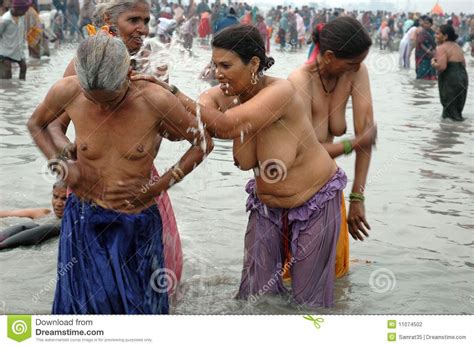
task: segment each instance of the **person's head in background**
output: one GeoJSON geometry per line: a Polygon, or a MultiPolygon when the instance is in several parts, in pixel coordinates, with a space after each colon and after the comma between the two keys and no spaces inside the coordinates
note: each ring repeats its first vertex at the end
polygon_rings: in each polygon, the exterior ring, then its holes
{"type": "Polygon", "coordinates": [[[63,181],[61,180],[54,183],[52,193],[52,205],[53,211],[57,218],[62,218],[64,211],[65,206],[67,197],[67,184],[63,181]]]}
{"type": "Polygon", "coordinates": [[[142,46],[144,37],[148,36],[149,32],[150,10],[150,4],[148,0],[113,0],[108,2],[97,5],[93,16],[97,26],[108,25],[113,33],[114,31],[122,40],[125,44],[130,54],[134,54],[138,52],[142,46]]]}
{"type": "Polygon", "coordinates": [[[31,0],[12,0],[11,3],[10,9],[12,16],[17,17],[23,16],[28,10],[28,8],[32,5],[31,0]]]}

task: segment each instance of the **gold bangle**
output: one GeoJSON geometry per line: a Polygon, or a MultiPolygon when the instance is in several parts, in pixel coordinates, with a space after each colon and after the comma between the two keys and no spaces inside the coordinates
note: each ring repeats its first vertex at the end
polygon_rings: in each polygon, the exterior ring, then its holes
{"type": "Polygon", "coordinates": [[[182,180],[180,176],[173,170],[171,170],[171,173],[173,177],[176,182],[180,182],[182,180]]]}
{"type": "Polygon", "coordinates": [[[182,180],[185,176],[185,175],[181,168],[177,165],[174,168],[173,166],[173,171],[177,173],[182,180]]]}

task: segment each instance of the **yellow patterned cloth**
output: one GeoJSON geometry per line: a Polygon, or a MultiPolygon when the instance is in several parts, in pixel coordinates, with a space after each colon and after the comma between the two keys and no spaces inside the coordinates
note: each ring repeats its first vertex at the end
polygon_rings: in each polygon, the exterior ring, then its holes
{"type": "Polygon", "coordinates": [[[86,27],[86,31],[87,29],[88,36],[92,36],[97,35],[98,32],[100,31],[101,31],[108,34],[112,36],[116,36],[114,32],[112,31],[108,25],[105,25],[100,28],[99,31],[97,29],[94,25],[90,24],[87,24],[86,27]]]}
{"type": "MultiPolygon", "coordinates": [[[[341,220],[340,231],[338,241],[336,247],[336,259],[335,268],[336,278],[342,277],[348,272],[349,268],[349,235],[347,223],[347,219],[345,203],[344,194],[342,194],[341,205],[341,220]]],[[[288,265],[291,258],[291,254],[288,248],[285,252],[286,256],[283,275],[282,276],[286,283],[288,284],[291,279],[291,275],[289,269],[292,267],[288,265]]]]}

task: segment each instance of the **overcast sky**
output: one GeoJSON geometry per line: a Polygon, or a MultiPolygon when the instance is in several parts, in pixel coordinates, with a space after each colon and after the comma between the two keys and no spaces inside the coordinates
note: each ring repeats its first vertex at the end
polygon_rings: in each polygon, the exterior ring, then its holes
{"type": "MultiPolygon", "coordinates": [[[[343,7],[352,4],[359,6],[364,3],[376,2],[377,3],[394,5],[396,9],[425,12],[429,11],[436,3],[436,0],[359,0],[361,1],[353,0],[245,0],[250,4],[266,4],[274,6],[278,4],[294,4],[300,6],[304,4],[308,4],[311,2],[319,4],[320,8],[323,3],[329,4],[324,7],[343,7]]],[[[439,2],[444,11],[449,12],[455,12],[474,13],[474,0],[440,0],[439,2]]]]}

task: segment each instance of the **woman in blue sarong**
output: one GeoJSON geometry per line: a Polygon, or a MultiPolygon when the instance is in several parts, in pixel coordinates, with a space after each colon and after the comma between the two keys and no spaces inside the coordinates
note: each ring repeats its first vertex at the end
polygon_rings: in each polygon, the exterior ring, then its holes
{"type": "Polygon", "coordinates": [[[162,230],[162,219],[154,198],[182,179],[197,166],[212,149],[212,140],[205,131],[199,131],[197,120],[186,111],[175,96],[151,83],[130,81],[130,57],[124,43],[118,39],[103,33],[83,40],[78,48],[75,60],[76,76],[66,77],[55,83],[28,121],[28,128],[35,142],[48,159],[50,167],[61,175],[72,191],[68,198],[62,219],[58,261],[58,278],[52,312],[56,314],[163,314],[169,312],[168,293],[176,283],[176,277],[164,265],[162,230]],[[158,134],[173,140],[188,140],[191,146],[176,165],[158,178],[149,179],[156,150],[156,138],[158,134]],[[76,130],[77,160],[71,160],[57,154],[52,132],[47,126],[64,112],[68,114],[76,130]]]}

